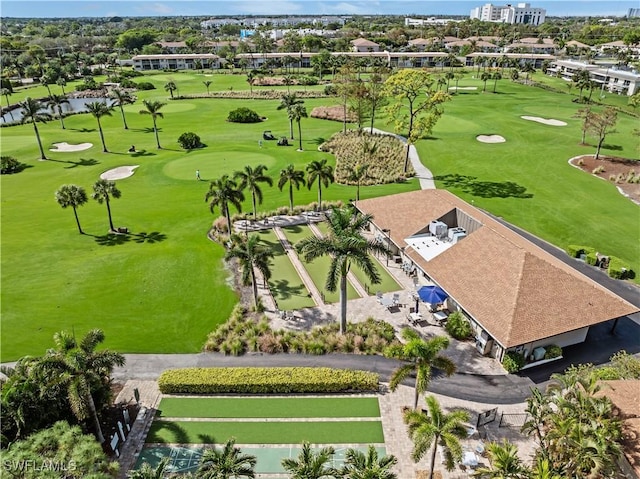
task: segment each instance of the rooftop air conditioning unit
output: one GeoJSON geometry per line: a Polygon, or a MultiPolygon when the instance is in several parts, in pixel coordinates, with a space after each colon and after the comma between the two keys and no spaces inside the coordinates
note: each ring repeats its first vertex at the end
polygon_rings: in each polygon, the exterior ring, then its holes
{"type": "Polygon", "coordinates": [[[433,236],[440,237],[446,236],[448,228],[446,224],[443,222],[434,220],[430,222],[429,227],[429,231],[433,236]]]}
{"type": "Polygon", "coordinates": [[[450,228],[447,233],[448,238],[451,240],[452,240],[455,235],[458,234],[462,233],[465,234],[466,232],[466,230],[464,228],[460,227],[453,227],[455,228],[450,228]]]}

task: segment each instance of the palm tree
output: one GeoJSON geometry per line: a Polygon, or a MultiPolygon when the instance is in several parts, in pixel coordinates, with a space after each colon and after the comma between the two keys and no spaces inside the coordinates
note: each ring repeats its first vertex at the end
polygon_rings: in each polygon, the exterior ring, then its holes
{"type": "Polygon", "coordinates": [[[140,469],[134,470],[128,472],[128,479],[163,479],[166,477],[167,469],[170,463],[171,459],[168,457],[164,457],[158,464],[154,469],[150,464],[145,462],[140,469]]]}
{"type": "Polygon", "coordinates": [[[254,170],[250,165],[246,165],[243,171],[235,171],[234,176],[235,180],[239,181],[238,188],[241,190],[248,189],[251,193],[252,197],[253,217],[257,219],[256,199],[258,204],[262,204],[263,196],[259,183],[266,183],[271,186],[273,185],[273,179],[265,174],[265,172],[268,168],[264,165],[257,165],[254,170]]]}
{"type": "Polygon", "coordinates": [[[367,171],[370,165],[366,164],[357,163],[353,166],[348,168],[348,172],[347,177],[348,181],[355,182],[357,188],[356,195],[356,201],[360,201],[360,187],[361,183],[367,176],[367,171]]]}
{"type": "Polygon", "coordinates": [[[496,93],[497,82],[502,79],[502,76],[500,72],[497,71],[493,73],[491,78],[494,80],[493,93],[496,93]]]}
{"type": "Polygon", "coordinates": [[[327,164],[326,158],[321,160],[314,160],[308,164],[306,168],[307,174],[307,184],[309,191],[317,179],[318,183],[318,211],[321,211],[322,207],[322,186],[328,187],[330,183],[334,182],[333,166],[327,164]]]}
{"type": "Polygon", "coordinates": [[[175,82],[173,81],[168,81],[164,86],[165,91],[169,91],[172,99],[174,98],[173,93],[176,89],[177,91],[177,86],[175,82]]]}
{"type": "Polygon", "coordinates": [[[127,104],[131,104],[135,102],[131,94],[127,90],[114,89],[111,93],[110,97],[114,100],[113,105],[119,107],[121,114],[125,131],[128,127],[123,106],[127,104]]]}
{"type": "Polygon", "coordinates": [[[296,104],[291,107],[288,111],[288,116],[290,121],[296,121],[298,126],[299,142],[299,151],[302,151],[302,145],[301,122],[301,118],[307,118],[308,116],[306,109],[302,104],[296,104]]]}
{"type": "Polygon", "coordinates": [[[110,199],[112,198],[117,199],[121,197],[121,192],[117,188],[115,182],[101,179],[94,183],[92,198],[96,200],[99,204],[106,203],[108,214],[110,229],[111,231],[115,231],[110,208],[110,199]]]}
{"type": "Polygon", "coordinates": [[[60,86],[62,90],[62,94],[66,96],[64,88],[67,84],[67,82],[65,78],[61,76],[56,80],[56,84],[60,86]]]}
{"type": "Polygon", "coordinates": [[[345,334],[347,325],[347,278],[352,262],[362,270],[369,281],[374,284],[380,283],[381,279],[370,253],[377,253],[388,254],[388,249],[384,244],[373,239],[369,240],[364,237],[362,233],[370,224],[373,216],[355,214],[351,208],[333,208],[328,217],[329,234],[321,238],[313,236],[301,240],[296,246],[297,251],[304,256],[305,261],[309,262],[319,257],[330,256],[331,262],[325,286],[328,291],[336,291],[339,283],[341,312],[340,321],[340,333],[345,334]]]}
{"type": "Polygon", "coordinates": [[[234,180],[227,175],[223,175],[221,178],[211,181],[209,190],[205,197],[205,201],[210,201],[209,205],[212,213],[216,207],[220,208],[222,215],[227,219],[228,232],[230,236],[233,232],[231,222],[231,217],[229,209],[229,204],[234,205],[239,212],[241,211],[241,203],[245,200],[243,193],[234,180]]]}
{"type": "Polygon", "coordinates": [[[489,79],[491,79],[491,75],[489,72],[483,71],[480,77],[480,78],[484,85],[483,88],[483,92],[486,92],[486,84],[489,79]]]}
{"type": "Polygon", "coordinates": [[[158,130],[156,122],[157,118],[164,118],[163,112],[158,111],[167,104],[159,101],[155,101],[143,100],[143,104],[146,109],[144,110],[140,110],[140,114],[144,114],[151,115],[153,122],[153,126],[155,134],[158,149],[162,149],[161,148],[158,135],[158,130]]]}
{"type": "Polygon", "coordinates": [[[105,441],[97,414],[97,408],[92,394],[98,385],[104,386],[115,366],[124,366],[125,358],[119,353],[108,350],[95,351],[97,347],[104,341],[104,333],[99,329],[93,329],[86,334],[78,344],[74,336],[64,331],[54,334],[55,349],[49,349],[36,366],[43,380],[52,387],[58,387],[66,389],[73,414],[80,420],[92,419],[96,437],[101,445],[105,441]]]}
{"type": "Polygon", "coordinates": [[[297,459],[287,458],[282,459],[281,463],[283,467],[290,475],[290,479],[323,479],[336,476],[340,473],[328,464],[335,453],[334,448],[330,446],[324,447],[316,453],[312,451],[309,443],[304,442],[297,459]]]}
{"type": "Polygon", "coordinates": [[[279,110],[286,109],[289,120],[290,130],[290,135],[291,139],[294,139],[293,126],[293,117],[289,113],[290,109],[295,105],[302,104],[305,102],[298,98],[295,93],[293,94],[285,94],[281,97],[281,101],[277,108],[279,110]]]}
{"type": "Polygon", "coordinates": [[[13,95],[12,94],[12,91],[8,88],[2,88],[0,91],[0,95],[4,96],[6,100],[7,106],[8,111],[13,121],[13,115],[12,111],[10,107],[9,96],[13,95]]]}
{"type": "Polygon", "coordinates": [[[203,84],[205,85],[207,91],[207,95],[209,95],[209,90],[210,86],[212,83],[212,81],[208,80],[204,81],[203,80],[203,84]]]}
{"type": "Polygon", "coordinates": [[[385,455],[379,459],[377,451],[373,445],[369,445],[368,449],[366,454],[360,451],[351,448],[347,450],[345,457],[345,463],[341,472],[344,479],[397,479],[396,474],[391,471],[391,468],[397,464],[397,458],[392,455],[385,455]]]}
{"type": "Polygon", "coordinates": [[[263,275],[265,283],[270,279],[271,273],[269,265],[270,258],[273,256],[270,249],[261,244],[259,235],[253,234],[247,238],[239,236],[234,238],[233,245],[226,253],[225,259],[229,260],[234,258],[238,260],[241,271],[242,283],[246,286],[251,285],[253,289],[254,301],[255,308],[258,308],[258,295],[257,284],[255,274],[255,268],[263,275]]]}
{"type": "Polygon", "coordinates": [[[56,200],[64,210],[68,207],[72,207],[77,225],[80,234],[84,234],[79,221],[77,213],[77,207],[81,206],[87,203],[88,197],[85,190],[80,186],[72,184],[61,186],[55,193],[56,200]]]}
{"type": "Polygon", "coordinates": [[[96,118],[98,124],[100,136],[102,142],[103,148],[103,152],[108,152],[105,142],[102,128],[100,118],[103,116],[112,116],[112,107],[103,102],[96,101],[86,104],[86,108],[89,113],[96,118]]]}
{"type": "Polygon", "coordinates": [[[408,432],[414,444],[412,455],[413,462],[418,462],[426,453],[431,448],[430,472],[429,479],[433,479],[436,454],[438,446],[443,446],[445,450],[446,470],[452,470],[457,462],[462,460],[462,449],[459,440],[467,437],[467,431],[463,423],[469,421],[469,414],[465,411],[455,411],[448,413],[443,412],[436,398],[432,396],[426,396],[427,409],[423,411],[407,409],[404,414],[404,420],[408,427],[408,432]]]}
{"type": "Polygon", "coordinates": [[[400,383],[411,374],[415,374],[415,396],[413,409],[417,409],[419,395],[427,391],[433,368],[441,369],[449,376],[455,372],[456,366],[449,358],[438,354],[449,346],[449,338],[444,336],[438,336],[425,341],[414,329],[406,328],[402,330],[402,336],[406,343],[391,351],[394,356],[408,362],[393,373],[390,382],[390,390],[395,391],[400,383]]]}
{"type": "Polygon", "coordinates": [[[516,446],[510,443],[506,439],[501,443],[492,442],[487,447],[490,465],[489,467],[481,467],[476,470],[474,476],[484,479],[522,479],[527,476],[525,474],[526,469],[518,456],[518,450],[516,446]]]}
{"type": "Polygon", "coordinates": [[[42,144],[37,126],[37,122],[45,123],[51,119],[51,115],[45,111],[43,111],[45,108],[43,104],[37,100],[27,97],[24,101],[19,103],[19,105],[22,109],[22,116],[21,123],[23,124],[29,121],[32,122],[36,136],[42,160],[47,160],[42,144]]]}
{"type": "Polygon", "coordinates": [[[278,183],[279,190],[282,191],[285,184],[289,183],[289,190],[290,214],[292,214],[294,209],[293,202],[293,187],[295,186],[298,191],[301,185],[304,186],[306,183],[304,176],[304,171],[300,170],[296,170],[293,164],[288,164],[285,168],[281,170],[278,183]]]}
{"type": "Polygon", "coordinates": [[[69,105],[69,100],[65,96],[61,95],[53,94],[50,98],[46,105],[54,111],[57,109],[62,129],[65,129],[63,118],[62,105],[66,104],[69,105]]]}
{"type": "Polygon", "coordinates": [[[201,479],[208,479],[255,478],[255,473],[254,468],[257,461],[256,457],[248,454],[242,454],[240,449],[235,446],[235,438],[230,438],[225,444],[221,450],[215,448],[206,450],[202,456],[200,465],[196,473],[196,478],[201,479]]]}

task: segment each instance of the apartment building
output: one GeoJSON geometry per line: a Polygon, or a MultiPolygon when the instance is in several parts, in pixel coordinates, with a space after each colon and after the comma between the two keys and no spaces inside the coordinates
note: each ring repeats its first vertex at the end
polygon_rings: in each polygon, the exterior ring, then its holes
{"type": "Polygon", "coordinates": [[[545,22],[546,15],[546,10],[541,8],[534,8],[528,3],[519,3],[515,6],[511,5],[497,6],[489,3],[471,10],[470,18],[490,22],[514,24],[529,24],[537,26],[545,22]]]}

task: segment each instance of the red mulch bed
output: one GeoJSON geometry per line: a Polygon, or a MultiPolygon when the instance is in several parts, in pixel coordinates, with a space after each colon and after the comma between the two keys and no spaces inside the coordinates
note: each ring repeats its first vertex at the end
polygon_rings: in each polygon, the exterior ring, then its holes
{"type": "MultiPolygon", "coordinates": [[[[640,175],[640,161],[610,156],[601,156],[597,161],[593,155],[583,155],[572,160],[571,163],[588,173],[613,183],[610,177],[616,177],[620,174],[627,175],[632,169],[636,175],[640,175]],[[592,172],[600,166],[604,167],[604,171],[596,174],[592,172]]],[[[635,202],[640,204],[640,183],[629,183],[624,181],[616,183],[616,186],[623,191],[625,195],[635,202]]]]}

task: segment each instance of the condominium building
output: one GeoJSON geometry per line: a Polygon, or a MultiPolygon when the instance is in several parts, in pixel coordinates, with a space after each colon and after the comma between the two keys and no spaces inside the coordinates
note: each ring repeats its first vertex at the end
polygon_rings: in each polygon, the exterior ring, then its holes
{"type": "Polygon", "coordinates": [[[537,26],[545,22],[546,10],[541,8],[534,8],[528,3],[519,3],[515,6],[511,5],[499,6],[488,4],[472,9],[470,15],[470,19],[478,19],[482,21],[513,24],[529,24],[537,26]]]}

